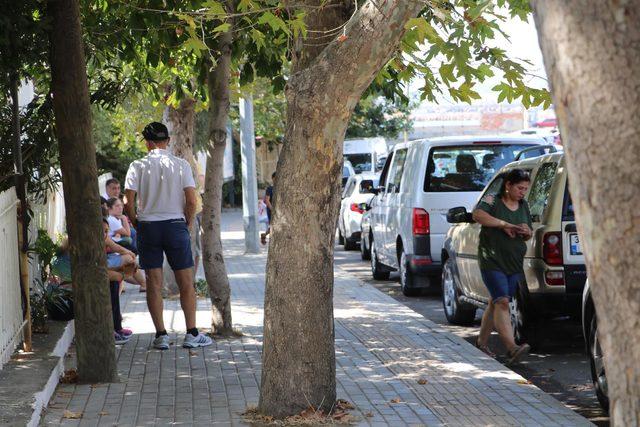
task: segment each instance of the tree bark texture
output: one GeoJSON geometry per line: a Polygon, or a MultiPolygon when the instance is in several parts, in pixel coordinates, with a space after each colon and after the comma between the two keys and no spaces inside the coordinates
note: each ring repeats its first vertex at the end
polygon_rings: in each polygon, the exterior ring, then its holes
{"type": "MultiPolygon", "coordinates": [[[[345,26],[344,37],[337,37],[322,49],[306,45],[308,41],[301,41],[302,48],[294,54],[291,77],[286,88],[287,104],[287,126],[284,145],[278,163],[275,187],[273,219],[267,269],[265,302],[263,363],[260,400],[260,412],[279,418],[295,414],[311,406],[329,411],[335,403],[336,395],[333,310],[333,246],[340,194],[343,140],[350,115],[364,91],[397,47],[404,32],[404,24],[424,6],[423,2],[410,0],[376,0],[365,2],[345,26]]],[[[346,21],[345,17],[331,8],[308,14],[308,28],[334,28],[346,21]],[[325,12],[334,15],[333,21],[321,19],[325,12]]],[[[319,1],[309,1],[304,4],[318,5],[319,1]]]]}
{"type": "MultiPolygon", "coordinates": [[[[164,113],[164,118],[167,123],[170,135],[170,149],[173,155],[187,160],[191,166],[195,182],[198,183],[197,170],[195,158],[193,152],[193,143],[195,132],[195,99],[187,98],[180,101],[178,108],[167,106],[164,113]]],[[[179,295],[179,289],[173,272],[166,261],[163,265],[163,287],[165,295],[179,295]]],[[[194,223],[191,228],[190,232],[191,236],[191,247],[193,256],[195,257],[195,242],[196,232],[194,223]]]]}
{"type": "Polygon", "coordinates": [[[49,0],[48,7],[52,20],[50,55],[53,101],[56,131],[58,140],[65,202],[67,229],[69,237],[74,299],[77,360],[80,380],[84,382],[108,382],[117,379],[112,318],[98,186],[95,146],[91,138],[91,117],[85,58],[82,43],[78,0],[49,0]]]}
{"type": "Polygon", "coordinates": [[[216,65],[208,74],[209,112],[209,143],[207,155],[203,204],[202,226],[203,230],[202,243],[202,260],[212,305],[212,331],[218,334],[232,335],[232,323],[230,289],[223,253],[221,238],[221,218],[223,175],[223,164],[227,135],[227,125],[229,114],[229,107],[232,35],[229,31],[219,36],[218,41],[219,54],[216,65]]]}
{"type": "Polygon", "coordinates": [[[598,329],[605,356],[612,423],[617,426],[640,425],[640,290],[640,215],[638,211],[640,180],[640,79],[640,1],[537,0],[532,2],[537,27],[568,162],[571,191],[598,319],[598,329]]]}

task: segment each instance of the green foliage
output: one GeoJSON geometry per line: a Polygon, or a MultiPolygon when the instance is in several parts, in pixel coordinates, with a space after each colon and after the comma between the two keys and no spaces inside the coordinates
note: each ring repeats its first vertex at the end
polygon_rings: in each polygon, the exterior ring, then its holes
{"type": "Polygon", "coordinates": [[[391,139],[397,138],[401,132],[411,130],[413,124],[409,116],[411,107],[397,102],[395,103],[384,98],[371,96],[360,101],[351,117],[346,133],[346,138],[359,138],[381,136],[391,139]]]}
{"type": "Polygon", "coordinates": [[[199,297],[203,297],[208,298],[209,296],[209,287],[207,281],[203,279],[200,279],[195,282],[195,287],[196,295],[199,297]]]}
{"type": "Polygon", "coordinates": [[[37,255],[38,263],[41,275],[40,279],[42,283],[46,282],[52,259],[60,250],[60,246],[58,245],[51,239],[46,230],[40,229],[37,232],[37,237],[34,243],[29,249],[30,253],[37,255]]]}

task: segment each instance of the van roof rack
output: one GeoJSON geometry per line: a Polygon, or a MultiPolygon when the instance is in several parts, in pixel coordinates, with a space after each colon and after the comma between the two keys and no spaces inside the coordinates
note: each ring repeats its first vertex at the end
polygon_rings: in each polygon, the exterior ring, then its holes
{"type": "Polygon", "coordinates": [[[541,155],[554,153],[558,152],[558,151],[557,147],[553,144],[549,144],[547,145],[535,145],[524,149],[519,152],[516,156],[514,160],[514,161],[518,161],[520,160],[522,155],[525,153],[536,150],[549,150],[548,153],[543,152],[541,155]]]}

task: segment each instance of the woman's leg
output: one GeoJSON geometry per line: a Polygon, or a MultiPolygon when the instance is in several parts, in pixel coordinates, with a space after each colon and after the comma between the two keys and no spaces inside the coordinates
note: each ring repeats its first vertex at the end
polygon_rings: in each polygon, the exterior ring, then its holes
{"type": "Polygon", "coordinates": [[[494,302],[493,323],[503,343],[510,353],[517,346],[514,340],[510,316],[509,301],[509,297],[503,297],[494,302]]]}
{"type": "Polygon", "coordinates": [[[119,286],[120,288],[119,282],[115,281],[110,281],[110,293],[111,299],[112,313],[114,328],[116,332],[122,330],[122,318],[120,309],[119,286]]]}
{"type": "Polygon", "coordinates": [[[489,336],[490,336],[494,329],[494,323],[493,319],[494,315],[494,306],[493,301],[491,298],[487,307],[484,312],[482,317],[481,326],[477,342],[478,346],[484,347],[488,345],[489,336]]]}

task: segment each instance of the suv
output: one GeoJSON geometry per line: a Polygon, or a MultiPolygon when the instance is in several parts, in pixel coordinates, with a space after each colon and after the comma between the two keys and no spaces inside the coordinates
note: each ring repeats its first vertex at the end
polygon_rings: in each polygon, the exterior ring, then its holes
{"type": "MultiPolygon", "coordinates": [[[[567,170],[563,153],[555,153],[512,163],[502,168],[488,185],[479,199],[488,195],[496,195],[507,172],[518,167],[531,173],[531,185],[527,195],[533,226],[533,238],[527,242],[527,250],[524,261],[524,279],[511,303],[511,317],[516,341],[535,344],[538,321],[563,315],[574,315],[577,319],[580,312],[582,292],[586,278],[586,268],[576,227],[572,202],[568,191],[567,170]]],[[[481,226],[474,222],[463,206],[449,210],[447,220],[455,224],[449,231],[441,255],[444,265],[442,274],[443,304],[447,320],[451,323],[465,325],[473,322],[477,308],[484,308],[490,297],[481,277],[477,256],[479,237],[481,226]]]]}
{"type": "Polygon", "coordinates": [[[590,370],[593,383],[597,398],[602,408],[607,412],[609,408],[608,389],[604,363],[604,357],[599,338],[595,306],[592,298],[588,279],[584,288],[582,304],[582,325],[586,348],[590,364],[590,370]]]}
{"type": "Polygon", "coordinates": [[[379,192],[372,202],[369,217],[369,235],[366,239],[366,243],[371,252],[371,267],[373,277],[378,280],[388,279],[390,271],[399,270],[402,292],[408,296],[417,294],[423,288],[434,288],[439,281],[442,267],[441,260],[442,247],[449,225],[446,221],[446,215],[449,208],[459,205],[470,207],[497,170],[513,160],[523,150],[534,147],[525,156],[536,156],[544,152],[544,139],[533,136],[471,136],[438,138],[397,144],[389,155],[381,174],[379,192]],[[429,276],[438,280],[426,280],[429,276]]]}

